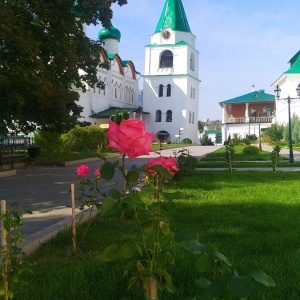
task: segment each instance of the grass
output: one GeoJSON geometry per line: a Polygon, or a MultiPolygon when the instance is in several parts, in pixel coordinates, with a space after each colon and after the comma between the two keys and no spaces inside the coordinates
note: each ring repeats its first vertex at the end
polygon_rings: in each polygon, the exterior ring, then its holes
{"type": "MultiPolygon", "coordinates": [[[[277,287],[269,288],[253,283],[250,299],[261,300],[287,299],[292,300],[299,299],[300,289],[299,283],[300,279],[299,267],[300,263],[300,236],[299,232],[300,214],[299,174],[295,172],[283,173],[261,172],[257,171],[228,173],[224,171],[212,172],[197,171],[192,176],[171,183],[170,189],[182,192],[182,197],[176,201],[177,211],[171,217],[171,225],[173,230],[181,228],[194,228],[198,231],[200,243],[213,242],[217,244],[220,251],[233,262],[240,275],[259,269],[263,270],[275,280],[277,287]]],[[[33,299],[38,300],[67,299],[86,300],[99,299],[103,300],[142,299],[142,295],[136,287],[127,290],[126,278],[123,278],[123,272],[126,262],[103,263],[100,253],[106,246],[135,235],[134,225],[129,218],[124,221],[118,219],[97,217],[80,247],[80,257],[73,256],[71,235],[69,231],[61,232],[50,242],[44,245],[29,259],[37,264],[33,266],[33,273],[23,277],[31,284],[22,288],[14,299],[26,300],[33,299]]],[[[182,300],[192,294],[194,279],[200,276],[195,270],[195,259],[182,249],[174,246],[172,250],[176,263],[170,271],[177,291],[175,295],[163,294],[159,296],[159,300],[182,300]]]]}
{"type": "MultiPolygon", "coordinates": [[[[273,163],[272,165],[271,159],[270,152],[264,151],[260,151],[260,153],[255,155],[249,155],[243,153],[243,146],[235,146],[234,163],[234,168],[268,168],[272,169],[273,163]]],[[[197,167],[202,168],[228,168],[228,165],[225,160],[225,147],[219,149],[212,153],[208,154],[199,161],[197,167]]],[[[295,162],[292,164],[290,164],[287,157],[281,156],[281,160],[278,164],[278,167],[300,167],[300,162],[295,162]]]]}

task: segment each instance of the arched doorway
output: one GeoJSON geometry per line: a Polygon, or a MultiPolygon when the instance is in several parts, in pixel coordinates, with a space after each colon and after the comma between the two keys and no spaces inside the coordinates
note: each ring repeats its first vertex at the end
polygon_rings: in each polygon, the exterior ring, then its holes
{"type": "Polygon", "coordinates": [[[170,138],[170,134],[166,131],[160,131],[156,133],[156,136],[158,140],[162,143],[169,143],[171,142],[170,138]]]}

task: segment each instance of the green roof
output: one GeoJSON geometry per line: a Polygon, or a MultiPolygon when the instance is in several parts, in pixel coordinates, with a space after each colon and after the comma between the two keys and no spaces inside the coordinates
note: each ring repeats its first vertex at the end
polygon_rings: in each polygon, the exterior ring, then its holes
{"type": "Polygon", "coordinates": [[[119,113],[123,113],[121,112],[126,111],[129,113],[134,112],[138,112],[140,111],[140,107],[136,108],[126,108],[112,107],[110,108],[105,110],[94,114],[89,117],[94,118],[109,118],[114,115],[115,115],[116,111],[117,109],[119,113]]]}
{"type": "Polygon", "coordinates": [[[214,130],[205,130],[205,134],[220,134],[221,133],[221,129],[218,129],[214,130]]]}
{"type": "Polygon", "coordinates": [[[173,29],[171,30],[176,31],[191,32],[186,16],[181,0],[166,0],[160,19],[156,28],[155,33],[160,32],[165,29],[168,28],[173,29]]]}
{"type": "Polygon", "coordinates": [[[119,41],[120,41],[121,35],[120,31],[116,28],[113,26],[112,25],[110,29],[106,28],[102,28],[99,32],[98,35],[99,40],[101,41],[107,39],[115,39],[119,41]]]}
{"type": "Polygon", "coordinates": [[[283,74],[291,74],[300,73],[300,51],[299,51],[290,59],[289,64],[290,62],[290,69],[283,74]]]}
{"type": "Polygon", "coordinates": [[[263,90],[258,90],[260,91],[255,91],[238,97],[230,99],[225,101],[219,102],[220,105],[223,104],[237,103],[256,102],[262,102],[275,101],[275,95],[265,93],[265,91],[263,90]]]}

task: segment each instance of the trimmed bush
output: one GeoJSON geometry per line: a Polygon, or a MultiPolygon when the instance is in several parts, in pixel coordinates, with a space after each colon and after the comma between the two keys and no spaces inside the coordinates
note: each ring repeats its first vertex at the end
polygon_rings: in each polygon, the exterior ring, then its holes
{"type": "Polygon", "coordinates": [[[91,126],[81,127],[77,125],[67,133],[62,135],[62,138],[65,146],[69,151],[74,152],[80,152],[84,149],[89,149],[93,151],[96,151],[100,149],[104,149],[107,144],[106,136],[105,135],[105,131],[97,126],[91,126]]]}
{"type": "Polygon", "coordinates": [[[182,143],[185,144],[192,144],[192,140],[188,138],[186,138],[182,140],[182,143]]]}
{"type": "Polygon", "coordinates": [[[243,150],[243,153],[246,154],[254,155],[259,154],[260,151],[258,147],[254,146],[245,146],[243,150]]]}
{"type": "Polygon", "coordinates": [[[35,146],[37,146],[41,148],[41,157],[46,158],[49,160],[58,161],[63,160],[66,154],[65,147],[64,149],[64,144],[59,133],[48,131],[38,131],[35,135],[34,139],[35,143],[35,146]]]}

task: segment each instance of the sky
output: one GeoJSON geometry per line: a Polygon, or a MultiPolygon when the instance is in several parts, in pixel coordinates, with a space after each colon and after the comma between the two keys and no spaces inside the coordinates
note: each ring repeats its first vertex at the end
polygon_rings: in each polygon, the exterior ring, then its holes
{"type": "MultiPolygon", "coordinates": [[[[271,85],[289,68],[288,62],[300,49],[300,21],[299,17],[300,1],[294,0],[274,0],[270,1],[264,0],[182,0],[191,31],[196,37],[196,48],[199,52],[199,77],[201,81],[199,87],[199,109],[198,116],[199,120],[207,119],[212,120],[222,119],[222,111],[219,102],[240,96],[251,92],[253,84],[256,90],[264,89],[266,93],[274,94],[274,89],[271,85]]],[[[144,59],[145,51],[144,46],[150,43],[150,36],[154,33],[166,0],[128,0],[128,4],[120,7],[116,4],[111,5],[114,13],[112,24],[121,31],[121,39],[119,45],[119,54],[122,60],[132,60],[137,71],[144,75],[144,59]]],[[[95,40],[102,27],[100,23],[97,27],[89,26],[86,35],[95,40]]],[[[143,79],[141,78],[139,87],[143,87],[143,79]]]]}

